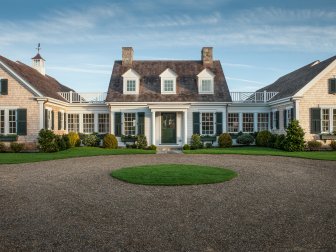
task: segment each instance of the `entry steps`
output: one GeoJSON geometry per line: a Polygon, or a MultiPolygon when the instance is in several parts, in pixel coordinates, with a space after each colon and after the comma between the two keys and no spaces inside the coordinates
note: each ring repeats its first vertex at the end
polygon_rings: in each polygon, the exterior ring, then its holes
{"type": "Polygon", "coordinates": [[[182,153],[182,148],[179,146],[157,146],[157,152],[155,153],[160,154],[182,154],[183,152],[182,153]]]}

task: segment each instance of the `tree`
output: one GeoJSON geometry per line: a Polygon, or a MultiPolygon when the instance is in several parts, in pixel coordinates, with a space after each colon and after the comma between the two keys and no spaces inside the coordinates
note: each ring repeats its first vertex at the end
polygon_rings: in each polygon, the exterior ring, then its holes
{"type": "Polygon", "coordinates": [[[295,120],[292,120],[288,126],[287,130],[285,131],[287,132],[286,137],[284,141],[284,150],[292,152],[297,151],[303,151],[304,149],[304,136],[305,134],[303,130],[299,124],[299,121],[295,120]]]}

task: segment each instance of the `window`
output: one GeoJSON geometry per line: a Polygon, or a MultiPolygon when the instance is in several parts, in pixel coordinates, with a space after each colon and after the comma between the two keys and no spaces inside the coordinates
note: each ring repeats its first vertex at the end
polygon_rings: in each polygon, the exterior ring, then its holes
{"type": "Polygon", "coordinates": [[[134,80],[127,80],[127,92],[135,92],[136,90],[136,81],[134,80]]]}
{"type": "Polygon", "coordinates": [[[124,113],[124,134],[127,135],[135,135],[136,133],[136,114],[134,113],[124,113]]]}
{"type": "Polygon", "coordinates": [[[93,133],[94,131],[94,114],[83,114],[83,132],[86,133],[93,133]]]}
{"type": "Polygon", "coordinates": [[[333,109],[333,132],[336,132],[336,109],[333,109]]]}
{"type": "Polygon", "coordinates": [[[52,127],[52,110],[50,109],[45,110],[47,111],[47,119],[46,117],[47,121],[47,124],[49,131],[52,127]]]}
{"type": "Polygon", "coordinates": [[[164,80],[164,92],[174,92],[174,81],[172,80],[164,80]]]}
{"type": "Polygon", "coordinates": [[[79,132],[79,114],[68,114],[68,132],[79,132]]]}
{"type": "Polygon", "coordinates": [[[287,116],[287,120],[285,121],[287,121],[287,125],[285,126],[289,127],[288,126],[291,122],[293,117],[292,113],[292,109],[287,109],[287,114],[286,112],[287,116]]]}
{"type": "Polygon", "coordinates": [[[198,79],[198,90],[200,94],[204,93],[205,94],[213,94],[214,90],[214,79],[215,75],[208,69],[206,68],[203,70],[197,75],[198,79]]]}
{"type": "Polygon", "coordinates": [[[322,127],[322,132],[329,132],[329,109],[322,109],[322,115],[321,119],[322,127]]]}
{"type": "Polygon", "coordinates": [[[208,79],[204,80],[202,80],[201,85],[201,92],[212,92],[212,80],[208,79]]]}
{"type": "Polygon", "coordinates": [[[254,128],[254,114],[252,113],[243,113],[243,132],[253,132],[254,128]]]}
{"type": "Polygon", "coordinates": [[[201,130],[202,128],[201,134],[204,135],[213,135],[214,133],[214,114],[212,113],[202,113],[201,116],[202,121],[201,124],[201,130]]]}
{"type": "Polygon", "coordinates": [[[15,134],[17,133],[17,129],[16,114],[16,110],[9,110],[9,133],[11,134],[15,134]]]}
{"type": "Polygon", "coordinates": [[[239,130],[239,114],[237,113],[228,113],[228,132],[238,132],[239,130]]]}
{"type": "Polygon", "coordinates": [[[5,110],[0,110],[0,134],[4,134],[5,132],[5,110]]]}
{"type": "Polygon", "coordinates": [[[267,113],[258,113],[258,131],[268,130],[268,122],[269,114],[267,113]]]}
{"type": "Polygon", "coordinates": [[[334,79],[329,79],[329,94],[335,94],[336,92],[336,78],[332,78],[334,79]]]}
{"type": "Polygon", "coordinates": [[[64,127],[65,126],[64,123],[64,111],[61,111],[59,114],[60,118],[59,119],[60,123],[60,127],[59,130],[65,130],[64,127]]]}
{"type": "Polygon", "coordinates": [[[109,131],[109,114],[98,114],[98,132],[101,133],[108,133],[109,131]]]}

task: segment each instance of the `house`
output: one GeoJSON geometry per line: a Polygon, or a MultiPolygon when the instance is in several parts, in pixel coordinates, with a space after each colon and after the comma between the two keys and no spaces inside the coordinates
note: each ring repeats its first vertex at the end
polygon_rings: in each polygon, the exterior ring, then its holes
{"type": "Polygon", "coordinates": [[[32,59],[32,67],[20,62],[14,62],[0,55],[0,135],[0,141],[11,135],[18,135],[18,140],[34,148],[39,130],[43,128],[54,130],[58,135],[72,131],[88,134],[95,132],[115,134],[123,146],[121,136],[144,134],[150,144],[179,147],[189,142],[193,133],[210,136],[210,141],[223,132],[228,132],[234,135],[240,132],[251,133],[263,130],[269,130],[275,133],[283,133],[292,119],[297,119],[306,132],[306,140],[319,139],[336,130],[336,56],[323,61],[315,61],[280,78],[273,83],[255,92],[229,92],[228,87],[220,61],[213,59],[213,47],[203,47],[200,60],[156,60],[135,60],[132,47],[122,47],[122,60],[115,60],[107,93],[78,93],[46,74],[45,63],[39,52],[32,59]]]}

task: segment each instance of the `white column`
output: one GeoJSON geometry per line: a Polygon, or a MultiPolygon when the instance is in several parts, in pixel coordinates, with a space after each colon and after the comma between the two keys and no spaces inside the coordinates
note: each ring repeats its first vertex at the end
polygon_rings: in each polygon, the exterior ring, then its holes
{"type": "Polygon", "coordinates": [[[188,135],[187,128],[187,111],[185,111],[183,112],[183,116],[184,124],[183,122],[184,128],[183,143],[184,144],[188,144],[187,141],[187,133],[188,135]]]}
{"type": "Polygon", "coordinates": [[[241,112],[239,112],[239,130],[237,131],[242,132],[243,130],[243,113],[241,112]]]}
{"type": "Polygon", "coordinates": [[[115,119],[114,114],[115,113],[110,110],[110,132],[111,134],[115,134],[114,123],[115,119]]]}
{"type": "Polygon", "coordinates": [[[223,114],[222,127],[222,131],[223,133],[227,132],[227,107],[224,107],[223,114]]]}
{"type": "Polygon", "coordinates": [[[329,125],[330,123],[329,131],[332,135],[334,126],[333,113],[333,108],[330,108],[329,111],[329,123],[330,121],[329,125]]]}
{"type": "Polygon", "coordinates": [[[38,101],[39,107],[39,129],[43,129],[44,127],[44,101],[38,101]]]}
{"type": "Polygon", "coordinates": [[[300,110],[300,106],[299,105],[300,101],[299,100],[295,100],[295,119],[298,120],[299,120],[300,116],[299,118],[300,115],[299,110],[300,110]]]}
{"type": "Polygon", "coordinates": [[[83,133],[83,115],[81,112],[79,115],[79,133],[83,133]]]}
{"type": "Polygon", "coordinates": [[[98,132],[98,113],[94,113],[94,132],[98,132]]]}
{"type": "Polygon", "coordinates": [[[152,119],[151,117],[152,121],[152,132],[151,137],[152,137],[151,141],[154,146],[156,142],[155,139],[155,134],[156,136],[155,131],[156,131],[155,128],[155,111],[152,111],[152,119]]]}
{"type": "Polygon", "coordinates": [[[258,113],[256,112],[254,112],[254,132],[257,132],[258,130],[258,113]]]}

